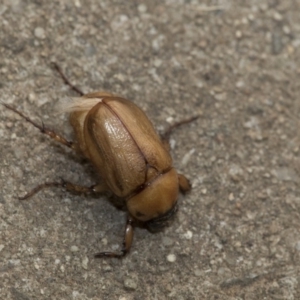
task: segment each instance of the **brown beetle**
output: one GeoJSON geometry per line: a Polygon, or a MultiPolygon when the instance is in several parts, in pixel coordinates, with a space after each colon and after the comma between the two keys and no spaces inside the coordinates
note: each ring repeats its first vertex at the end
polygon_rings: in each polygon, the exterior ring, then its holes
{"type": "Polygon", "coordinates": [[[89,193],[102,193],[108,191],[112,192],[120,201],[124,201],[128,214],[123,247],[120,253],[108,252],[100,252],[94,257],[123,257],[130,249],[133,237],[133,228],[135,223],[142,223],[151,231],[157,231],[166,225],[177,209],[177,201],[179,189],[183,192],[190,190],[190,184],[184,176],[176,172],[172,165],[172,160],[166,140],[172,129],[182,124],[190,122],[198,117],[182,121],[171,126],[162,139],[157,134],[152,124],[143,111],[132,102],[109,93],[103,92],[90,93],[85,95],[79,90],[70,84],[57,65],[55,67],[65,81],[72,88],[83,96],[76,99],[65,109],[70,112],[70,121],[75,133],[76,143],[70,142],[53,131],[37,124],[18,110],[7,104],[2,104],[7,108],[15,112],[42,132],[57,141],[81,153],[94,165],[102,180],[99,184],[89,187],[79,186],[66,181],[45,183],[38,186],[25,196],[19,199],[27,199],[31,196],[45,187],[54,186],[61,186],[70,191],[89,193]]]}

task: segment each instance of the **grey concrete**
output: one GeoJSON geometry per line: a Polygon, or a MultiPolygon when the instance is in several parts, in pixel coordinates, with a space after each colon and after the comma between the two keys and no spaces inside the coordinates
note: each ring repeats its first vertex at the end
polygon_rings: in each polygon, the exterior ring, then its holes
{"type": "Polygon", "coordinates": [[[299,261],[300,257],[300,197],[299,180],[300,164],[299,107],[300,0],[200,1],[166,0],[129,1],[87,0],[34,1],[2,0],[0,6],[0,100],[14,105],[36,120],[71,138],[72,134],[66,115],[56,113],[60,100],[74,95],[50,67],[51,60],[59,63],[71,81],[85,92],[100,90],[112,91],[132,100],[144,109],[160,131],[172,122],[197,114],[202,115],[197,121],[174,132],[171,140],[174,163],[193,182],[193,191],[180,199],[180,211],[173,225],[158,235],[137,228],[131,253],[123,260],[94,260],[93,253],[103,250],[119,249],[122,240],[125,214],[109,203],[105,197],[97,198],[69,194],[61,189],[47,189],[24,203],[16,199],[41,182],[57,180],[62,177],[76,183],[88,185],[95,182],[96,175],[90,166],[67,149],[56,144],[4,107],[0,107],[0,236],[0,298],[17,300],[38,299],[252,299],[300,299],[299,261]],[[220,8],[205,9],[211,2],[220,3],[220,8]]]}

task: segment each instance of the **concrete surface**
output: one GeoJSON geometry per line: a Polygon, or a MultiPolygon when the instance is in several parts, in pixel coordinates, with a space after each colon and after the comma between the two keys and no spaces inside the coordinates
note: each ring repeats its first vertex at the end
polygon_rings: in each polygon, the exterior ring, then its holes
{"type": "Polygon", "coordinates": [[[109,203],[105,197],[97,198],[69,194],[61,189],[44,190],[26,202],[20,202],[17,198],[41,182],[57,180],[62,177],[76,183],[91,184],[97,179],[91,167],[70,151],[51,141],[7,109],[0,108],[0,188],[0,298],[17,300],[40,299],[245,299],[300,299],[300,222],[299,218],[300,200],[299,178],[300,166],[299,108],[300,7],[300,0],[202,1],[165,0],[131,1],[61,0],[52,1],[40,0],[2,0],[0,6],[0,100],[14,105],[36,120],[44,123],[71,138],[72,133],[65,115],[57,114],[57,106],[62,99],[74,95],[50,67],[51,60],[59,63],[71,81],[84,91],[109,90],[132,100],[144,109],[160,130],[175,121],[198,113],[202,116],[194,123],[178,129],[172,136],[172,153],[176,167],[193,181],[193,191],[180,199],[180,211],[173,225],[158,235],[137,228],[131,253],[123,260],[106,259],[94,260],[93,254],[102,250],[118,249],[122,241],[125,215],[109,203]]]}

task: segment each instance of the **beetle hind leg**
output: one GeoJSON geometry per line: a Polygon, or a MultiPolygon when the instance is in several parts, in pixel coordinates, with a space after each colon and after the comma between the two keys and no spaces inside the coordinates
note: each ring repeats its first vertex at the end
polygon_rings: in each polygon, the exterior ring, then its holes
{"type": "Polygon", "coordinates": [[[112,252],[100,252],[94,255],[95,258],[105,258],[103,257],[112,258],[122,258],[128,253],[130,249],[132,244],[134,227],[133,224],[134,222],[132,218],[130,217],[127,218],[127,219],[123,244],[123,247],[120,253],[112,252]]]}
{"type": "Polygon", "coordinates": [[[62,182],[50,182],[44,183],[39,185],[34,188],[24,196],[23,197],[19,197],[19,200],[27,200],[40,191],[46,188],[53,187],[60,187],[64,189],[69,192],[80,193],[88,194],[97,193],[101,193],[105,191],[106,187],[102,184],[93,185],[89,187],[74,184],[64,180],[60,181],[62,182]]]}

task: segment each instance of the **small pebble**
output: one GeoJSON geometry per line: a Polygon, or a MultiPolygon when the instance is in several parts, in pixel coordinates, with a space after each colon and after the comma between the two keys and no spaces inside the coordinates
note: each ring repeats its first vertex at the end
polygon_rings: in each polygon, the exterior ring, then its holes
{"type": "Polygon", "coordinates": [[[193,235],[192,231],[190,231],[188,230],[184,235],[184,236],[186,239],[190,239],[194,236],[193,235]]]}
{"type": "Polygon", "coordinates": [[[281,21],[283,18],[281,14],[277,12],[275,12],[273,16],[274,20],[279,21],[281,21]]]}
{"type": "Polygon", "coordinates": [[[45,37],[45,31],[44,29],[40,27],[36,27],[34,30],[34,34],[36,38],[41,39],[45,39],[46,35],[45,37]]]}
{"type": "Polygon", "coordinates": [[[229,170],[229,176],[230,176],[232,180],[236,181],[240,181],[241,180],[243,175],[243,171],[241,167],[237,165],[233,164],[232,164],[229,170]]]}
{"type": "Polygon", "coordinates": [[[228,201],[233,201],[235,198],[233,193],[230,193],[228,199],[230,200],[228,201]]]}
{"type": "Polygon", "coordinates": [[[291,31],[289,27],[285,25],[284,27],[283,25],[283,32],[288,35],[292,32],[291,31]]]}
{"type": "Polygon", "coordinates": [[[70,248],[71,252],[76,252],[80,249],[76,246],[75,245],[71,246],[71,250],[70,248]]]}
{"type": "Polygon", "coordinates": [[[176,143],[177,142],[173,139],[170,139],[169,143],[172,150],[174,150],[176,143]]]}
{"type": "Polygon", "coordinates": [[[195,151],[195,148],[192,149],[184,155],[181,162],[181,166],[184,167],[186,166],[190,159],[192,155],[195,151]]]}
{"type": "Polygon", "coordinates": [[[253,14],[249,14],[248,16],[248,20],[251,21],[253,21],[255,18],[253,14]]]}
{"type": "Polygon", "coordinates": [[[144,4],[139,4],[138,7],[138,11],[141,13],[145,13],[147,10],[147,6],[144,4]]]}
{"type": "Polygon", "coordinates": [[[88,268],[88,264],[89,260],[88,257],[84,257],[82,261],[82,265],[83,269],[87,270],[88,268]]]}
{"type": "Polygon", "coordinates": [[[136,290],[137,288],[137,283],[133,280],[129,278],[126,278],[124,281],[124,285],[125,289],[130,290],[136,290]]]}
{"type": "Polygon", "coordinates": [[[28,96],[28,98],[29,102],[33,104],[36,100],[36,94],[34,93],[30,93],[28,96]]]}
{"type": "Polygon", "coordinates": [[[242,36],[242,32],[239,30],[237,30],[235,34],[238,39],[240,39],[242,36]]]}
{"type": "Polygon", "coordinates": [[[241,88],[245,86],[245,83],[242,81],[238,81],[237,83],[236,81],[236,86],[237,88],[241,88]]]}
{"type": "Polygon", "coordinates": [[[74,3],[77,8],[80,8],[81,6],[81,4],[79,0],[75,0],[74,3]]]}
{"type": "Polygon", "coordinates": [[[170,254],[167,256],[167,260],[170,262],[175,262],[176,260],[176,256],[174,254],[170,254]]]}
{"type": "Polygon", "coordinates": [[[155,59],[154,59],[153,63],[156,68],[160,67],[162,64],[162,60],[161,60],[157,58],[155,59]]]}

